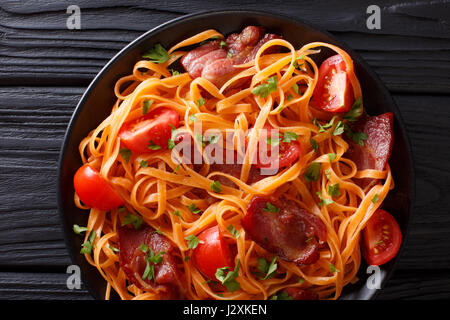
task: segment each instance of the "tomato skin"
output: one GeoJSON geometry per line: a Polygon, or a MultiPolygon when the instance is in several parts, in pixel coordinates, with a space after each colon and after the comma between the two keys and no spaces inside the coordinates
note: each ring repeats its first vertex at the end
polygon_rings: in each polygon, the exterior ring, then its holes
{"type": "MultiPolygon", "coordinates": [[[[298,159],[301,153],[301,144],[297,141],[284,142],[282,141],[284,137],[283,133],[279,133],[279,137],[280,141],[278,145],[274,146],[267,144],[267,155],[263,155],[262,154],[263,158],[269,157],[270,162],[265,159],[260,159],[259,149],[258,147],[258,152],[257,163],[254,165],[258,168],[278,168],[276,169],[287,167],[298,159]],[[275,159],[270,159],[270,155],[272,154],[271,150],[273,150],[278,147],[278,157],[275,159]]],[[[267,130],[267,137],[277,137],[272,133],[273,128],[267,124],[262,128],[267,130]]],[[[264,141],[260,141],[259,144],[267,142],[264,141]]]]}
{"type": "Polygon", "coordinates": [[[352,106],[354,100],[353,89],[348,75],[346,71],[346,63],[340,55],[334,55],[323,62],[320,67],[317,84],[314,90],[313,97],[316,107],[324,111],[336,113],[349,111],[352,106]]]}
{"type": "Polygon", "coordinates": [[[233,262],[229,246],[224,240],[218,226],[215,226],[203,231],[198,237],[200,241],[197,247],[194,249],[193,254],[194,261],[200,271],[207,277],[212,280],[216,280],[215,274],[218,268],[229,267],[231,270],[233,266],[233,262]]]}
{"type": "Polygon", "coordinates": [[[168,147],[168,141],[171,137],[173,127],[177,128],[179,125],[179,117],[178,113],[171,109],[163,107],[153,110],[145,115],[137,119],[129,121],[124,123],[119,133],[119,136],[123,144],[132,151],[138,153],[147,153],[155,151],[148,147],[151,141],[163,149],[168,147]]]}
{"type": "Polygon", "coordinates": [[[382,209],[378,209],[369,220],[363,231],[364,244],[363,249],[363,254],[367,263],[371,265],[380,265],[389,261],[395,257],[401,245],[402,240],[402,236],[400,228],[394,217],[386,211],[382,209]]]}
{"type": "Polygon", "coordinates": [[[118,194],[98,172],[87,163],[78,169],[74,177],[74,184],[75,192],[83,203],[92,208],[95,208],[104,211],[108,211],[124,204],[123,199],[118,194]]]}

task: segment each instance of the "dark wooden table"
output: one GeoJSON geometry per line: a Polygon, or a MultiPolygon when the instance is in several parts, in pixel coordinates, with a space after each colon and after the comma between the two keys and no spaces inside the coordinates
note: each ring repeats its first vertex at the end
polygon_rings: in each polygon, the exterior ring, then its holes
{"type": "Polygon", "coordinates": [[[328,1],[284,1],[278,5],[275,1],[252,1],[244,5],[241,0],[229,0],[218,3],[196,0],[163,1],[159,0],[81,1],[16,1],[0,1],[0,299],[92,299],[86,290],[68,290],[66,269],[71,263],[65,247],[56,206],[56,167],[63,136],[75,106],[88,84],[107,61],[128,43],[147,30],[171,19],[196,11],[245,8],[271,11],[304,19],[330,32],[356,50],[380,76],[397,102],[413,147],[417,187],[409,236],[395,273],[379,295],[379,299],[423,299],[450,298],[450,20],[450,2],[441,0],[431,2],[377,1],[340,1],[333,5],[328,1]],[[67,30],[67,6],[74,4],[81,8],[81,30],[67,30]],[[367,6],[377,4],[381,10],[381,29],[369,30],[366,25],[367,6]]]}

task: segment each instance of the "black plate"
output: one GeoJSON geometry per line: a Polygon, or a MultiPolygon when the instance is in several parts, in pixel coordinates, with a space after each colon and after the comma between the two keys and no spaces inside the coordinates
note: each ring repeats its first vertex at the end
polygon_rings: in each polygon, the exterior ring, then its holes
{"type": "MultiPolygon", "coordinates": [[[[216,29],[225,35],[242,30],[246,25],[263,25],[268,31],[279,34],[289,41],[297,48],[308,42],[320,41],[334,44],[346,50],[353,58],[357,75],[362,87],[365,107],[369,114],[375,115],[390,111],[394,113],[395,143],[390,163],[395,181],[395,189],[390,192],[383,206],[394,215],[398,221],[405,240],[411,209],[411,204],[414,194],[414,179],[411,150],[402,122],[400,113],[390,95],[377,76],[362,59],[343,43],[335,39],[332,35],[292,18],[261,12],[232,10],[234,11],[204,12],[186,16],[173,20],[145,33],[128,45],[109,61],[92,82],[82,97],[72,117],[65,136],[59,160],[58,205],[63,226],[66,244],[73,262],[81,267],[84,284],[95,298],[103,299],[106,286],[105,282],[97,270],[86,262],[83,255],[79,255],[82,237],[75,235],[72,229],[73,224],[86,225],[88,215],[73,204],[73,177],[77,169],[82,165],[77,146],[85,136],[110,114],[111,108],[116,99],[113,92],[114,84],[120,77],[130,74],[135,63],[141,59],[141,53],[157,43],[161,43],[167,48],[195,34],[210,28],[216,29]]],[[[363,261],[358,276],[360,280],[356,284],[345,286],[341,299],[373,299],[379,290],[369,290],[365,284],[368,276],[366,266],[363,261]]],[[[393,270],[398,257],[381,268],[382,287],[393,270]]],[[[325,48],[320,54],[313,56],[318,64],[333,53],[325,48]]]]}

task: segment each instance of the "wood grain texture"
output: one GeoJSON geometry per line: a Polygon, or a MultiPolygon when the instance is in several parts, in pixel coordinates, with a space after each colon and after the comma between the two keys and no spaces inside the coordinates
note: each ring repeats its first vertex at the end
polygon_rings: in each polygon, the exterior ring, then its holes
{"type": "Polygon", "coordinates": [[[450,1],[440,0],[429,3],[424,2],[376,1],[382,10],[382,30],[368,30],[365,25],[366,8],[373,1],[340,1],[338,7],[331,6],[328,1],[286,1],[276,5],[273,1],[250,1],[244,5],[239,0],[226,0],[222,4],[197,0],[189,1],[189,5],[182,1],[113,1],[76,1],[82,12],[82,30],[66,30],[66,8],[73,2],[51,0],[44,3],[14,0],[0,3],[0,215],[3,219],[0,225],[0,299],[91,299],[86,290],[68,290],[65,284],[67,277],[65,269],[71,263],[64,244],[56,204],[56,170],[59,151],[66,128],[76,104],[90,81],[109,59],[129,42],[144,32],[162,23],[185,14],[203,10],[236,9],[266,10],[299,17],[329,31],[355,49],[380,76],[394,96],[399,108],[412,144],[417,182],[417,196],[413,206],[413,214],[406,246],[394,275],[379,295],[379,299],[430,299],[450,297],[450,192],[450,150],[447,145],[450,140],[450,1]]]}
{"type": "Polygon", "coordinates": [[[407,3],[396,1],[378,1],[382,17],[380,30],[368,30],[366,26],[367,8],[371,1],[340,1],[336,8],[327,1],[302,1],[301,5],[296,1],[284,1],[278,5],[274,2],[251,1],[244,5],[239,1],[227,1],[219,3],[194,0],[187,5],[182,1],[114,1],[114,6],[108,1],[84,1],[76,1],[81,10],[81,30],[67,30],[66,20],[69,15],[65,12],[71,1],[46,1],[45,6],[39,6],[27,1],[9,1],[0,5],[0,84],[34,85],[45,84],[86,85],[107,61],[124,46],[143,32],[171,19],[190,13],[205,10],[242,9],[265,10],[300,18],[310,22],[332,33],[355,49],[377,72],[390,90],[404,92],[410,91],[427,93],[450,92],[450,6],[447,0],[435,1],[431,4],[420,2],[407,3]]]}

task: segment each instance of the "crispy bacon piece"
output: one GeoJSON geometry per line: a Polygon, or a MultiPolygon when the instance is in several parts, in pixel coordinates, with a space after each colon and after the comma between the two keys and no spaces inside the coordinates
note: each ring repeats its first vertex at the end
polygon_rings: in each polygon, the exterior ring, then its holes
{"type": "Polygon", "coordinates": [[[162,289],[163,292],[162,297],[165,299],[179,299],[183,297],[185,292],[185,286],[182,274],[178,268],[176,259],[173,254],[174,246],[166,237],[157,233],[150,226],[144,225],[138,230],[124,226],[118,229],[119,247],[119,259],[120,265],[131,282],[141,289],[147,288],[162,289]],[[164,251],[163,257],[163,261],[154,265],[155,279],[147,280],[149,279],[142,280],[142,276],[146,268],[147,263],[145,259],[145,254],[139,247],[144,243],[157,254],[164,251]]]}
{"type": "MultiPolygon", "coordinates": [[[[345,156],[354,162],[359,170],[371,169],[384,170],[389,159],[393,146],[394,141],[393,120],[393,113],[389,112],[376,116],[363,115],[351,128],[353,132],[364,132],[367,136],[367,140],[364,140],[364,147],[349,138],[348,141],[350,146],[345,156]]],[[[362,178],[364,179],[356,179],[356,182],[363,188],[376,183],[377,179],[362,178]]]]}
{"type": "Polygon", "coordinates": [[[318,294],[310,290],[293,287],[290,287],[283,290],[289,295],[289,296],[293,298],[293,300],[318,300],[318,294]]]}
{"type": "MultiPolygon", "coordinates": [[[[280,38],[277,34],[264,34],[264,30],[262,27],[248,26],[239,34],[235,33],[228,36],[224,44],[220,45],[221,41],[212,41],[192,50],[181,59],[181,63],[190,76],[194,78],[201,76],[207,79],[219,87],[232,77],[232,76],[240,70],[233,66],[248,62],[253,59],[261,46],[268,41],[273,39],[280,38]]],[[[271,53],[276,52],[280,49],[274,46],[263,53],[271,53]]]]}
{"type": "Polygon", "coordinates": [[[294,262],[298,265],[304,265],[311,264],[318,260],[319,256],[319,245],[327,240],[326,228],[322,221],[316,216],[300,207],[295,201],[284,198],[280,199],[264,196],[254,196],[247,209],[247,213],[242,220],[242,225],[251,239],[270,252],[284,260],[294,262]]]}

